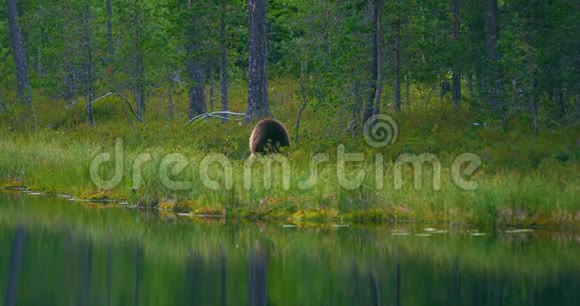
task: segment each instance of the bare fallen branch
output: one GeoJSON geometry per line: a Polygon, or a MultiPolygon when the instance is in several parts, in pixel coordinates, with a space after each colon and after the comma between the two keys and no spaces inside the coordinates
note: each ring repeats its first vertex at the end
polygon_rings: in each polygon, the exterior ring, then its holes
{"type": "Polygon", "coordinates": [[[425,106],[427,106],[431,97],[432,94],[436,87],[434,85],[429,92],[427,98],[425,102],[425,106]]]}
{"type": "Polygon", "coordinates": [[[139,122],[143,122],[143,120],[134,110],[130,102],[126,97],[121,94],[113,92],[109,92],[104,95],[92,101],[86,106],[91,105],[107,97],[112,95],[120,98],[126,102],[131,112],[139,122]]]}
{"type": "Polygon", "coordinates": [[[186,124],[187,125],[188,125],[194,121],[208,117],[221,119],[224,120],[242,121],[244,118],[237,119],[235,118],[231,118],[219,115],[226,115],[239,116],[244,117],[246,113],[238,113],[227,111],[216,111],[214,112],[210,112],[198,115],[190,119],[186,124]]]}

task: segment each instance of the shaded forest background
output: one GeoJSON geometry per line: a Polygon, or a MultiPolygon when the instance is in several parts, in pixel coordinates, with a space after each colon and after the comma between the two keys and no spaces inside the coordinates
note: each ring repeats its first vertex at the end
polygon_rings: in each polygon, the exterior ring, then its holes
{"type": "Polygon", "coordinates": [[[7,1],[0,12],[0,63],[0,111],[6,113],[23,106],[52,103],[63,110],[77,104],[84,104],[88,123],[94,121],[90,102],[108,92],[126,93],[140,116],[147,120],[148,114],[165,114],[167,118],[186,115],[190,118],[210,110],[228,109],[228,90],[232,84],[248,84],[248,48],[252,30],[248,25],[248,12],[258,5],[267,6],[267,70],[269,79],[285,79],[297,84],[296,102],[315,106],[320,110],[343,114],[345,128],[356,129],[368,118],[384,109],[395,111],[417,108],[438,111],[442,109],[464,110],[476,122],[505,122],[514,119],[528,126],[534,134],[540,126],[560,127],[577,124],[580,109],[578,88],[580,37],[580,10],[576,1],[470,0],[424,1],[408,0],[341,1],[321,0],[234,1],[230,0],[200,1],[37,1],[7,1]],[[23,41],[21,50],[15,47],[13,21],[19,25],[23,41]],[[180,94],[187,95],[188,114],[176,113],[175,104],[186,103],[178,98],[180,94]],[[162,97],[166,103],[148,107],[151,97],[162,97]],[[11,10],[17,5],[18,18],[11,20],[11,10]]]}

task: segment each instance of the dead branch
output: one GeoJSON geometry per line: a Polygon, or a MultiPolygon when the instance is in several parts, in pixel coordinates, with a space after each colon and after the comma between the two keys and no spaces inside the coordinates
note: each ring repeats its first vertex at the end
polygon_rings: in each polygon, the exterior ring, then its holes
{"type": "Polygon", "coordinates": [[[429,92],[425,103],[425,106],[427,106],[431,97],[432,94],[436,87],[434,85],[429,92]]]}
{"type": "Polygon", "coordinates": [[[86,105],[91,105],[107,97],[112,95],[120,98],[124,101],[125,101],[129,108],[129,109],[131,112],[139,122],[143,122],[143,120],[134,110],[130,102],[126,97],[121,94],[113,92],[109,92],[104,95],[92,101],[88,104],[86,105]]]}
{"type": "Polygon", "coordinates": [[[220,115],[225,115],[240,116],[245,117],[246,113],[238,113],[227,111],[213,111],[215,112],[210,112],[198,115],[190,119],[186,124],[187,125],[188,125],[194,121],[208,117],[221,119],[224,120],[242,121],[244,118],[239,119],[226,117],[220,115]]]}

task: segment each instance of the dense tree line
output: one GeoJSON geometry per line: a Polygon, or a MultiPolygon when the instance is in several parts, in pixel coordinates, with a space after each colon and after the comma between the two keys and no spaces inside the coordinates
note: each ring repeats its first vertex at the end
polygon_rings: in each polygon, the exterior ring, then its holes
{"type": "Polygon", "coordinates": [[[258,117],[270,115],[266,78],[289,78],[304,80],[303,89],[312,107],[339,106],[352,115],[350,127],[355,128],[382,109],[399,111],[417,104],[435,104],[429,101],[433,94],[453,110],[470,109],[486,118],[504,121],[517,116],[529,121],[535,131],[541,118],[560,124],[576,123],[580,109],[578,81],[580,62],[577,52],[580,48],[580,11],[576,1],[472,0],[422,1],[414,0],[235,0],[114,0],[101,1],[85,0],[49,2],[37,0],[21,1],[7,0],[0,13],[0,63],[1,105],[17,104],[7,98],[7,91],[14,90],[22,103],[32,103],[34,94],[70,100],[86,97],[88,121],[92,122],[91,101],[101,94],[111,91],[132,91],[137,113],[146,118],[148,97],[156,88],[167,88],[170,104],[167,111],[173,117],[172,90],[179,86],[189,92],[189,117],[217,108],[218,98],[222,109],[227,110],[227,86],[231,79],[249,81],[248,100],[248,115],[258,117]],[[409,93],[412,89],[429,93],[424,101],[412,101],[409,93]]]}

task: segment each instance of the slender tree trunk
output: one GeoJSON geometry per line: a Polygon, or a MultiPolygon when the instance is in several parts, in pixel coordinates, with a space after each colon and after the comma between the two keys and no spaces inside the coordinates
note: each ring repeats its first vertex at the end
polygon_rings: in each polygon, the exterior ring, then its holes
{"type": "Polygon", "coordinates": [[[331,48],[329,40],[329,34],[331,25],[330,22],[330,15],[328,3],[328,0],[323,0],[324,2],[324,23],[323,44],[323,49],[326,54],[327,58],[330,58],[331,54],[331,48]]]}
{"type": "Polygon", "coordinates": [[[87,76],[86,81],[86,111],[88,123],[91,127],[94,123],[93,112],[93,107],[91,102],[93,101],[94,97],[93,71],[92,52],[90,40],[90,6],[87,4],[84,19],[84,42],[86,53],[87,58],[86,67],[86,72],[87,76]]]}
{"type": "Polygon", "coordinates": [[[485,69],[486,69],[484,62],[476,65],[474,71],[475,72],[474,83],[476,99],[475,100],[476,102],[474,106],[482,112],[489,108],[489,96],[487,92],[485,69]]]}
{"type": "Polygon", "coordinates": [[[517,103],[518,89],[518,82],[516,79],[512,79],[511,82],[511,94],[510,105],[513,107],[515,107],[517,103]]]}
{"type": "Polygon", "coordinates": [[[212,63],[211,67],[209,69],[209,98],[210,110],[214,110],[215,102],[215,68],[212,63]]]}
{"type": "MultiPolygon", "coordinates": [[[[457,56],[453,60],[452,86],[452,100],[453,110],[457,112],[460,108],[461,94],[461,76],[459,60],[457,56]]],[[[460,12],[461,0],[453,0],[452,4],[453,18],[453,40],[457,43],[460,33],[460,12]]]]}
{"type": "Polygon", "coordinates": [[[484,0],[484,21],[485,43],[485,53],[488,60],[486,78],[486,90],[490,107],[492,111],[497,112],[502,103],[503,97],[503,88],[500,64],[501,59],[501,55],[497,47],[498,43],[500,30],[499,29],[498,7],[497,0],[484,0]]]}
{"type": "Polygon", "coordinates": [[[108,56],[112,56],[113,54],[113,44],[112,23],[112,19],[113,15],[112,2],[111,0],[107,0],[106,3],[107,20],[106,24],[107,28],[106,36],[107,42],[107,52],[108,56]]]}
{"type": "Polygon", "coordinates": [[[426,103],[425,101],[425,106],[427,106],[429,102],[432,95],[436,88],[436,86],[433,86],[429,92],[427,96],[426,103]]]}
{"type": "Polygon", "coordinates": [[[410,71],[407,71],[405,78],[405,82],[406,98],[406,103],[407,107],[409,107],[411,106],[410,97],[410,83],[411,75],[410,71]]]}
{"type": "Polygon", "coordinates": [[[299,135],[299,127],[302,115],[302,113],[304,110],[307,104],[307,100],[306,95],[304,82],[305,74],[305,66],[304,62],[301,62],[301,72],[299,85],[301,90],[302,104],[299,110],[297,117],[295,128],[295,143],[298,143],[299,135]]]}
{"type": "Polygon", "coordinates": [[[135,0],[134,5],[134,28],[135,32],[134,43],[134,63],[135,67],[134,74],[134,95],[137,107],[137,112],[140,117],[144,119],[145,109],[145,101],[144,78],[144,69],[142,56],[141,51],[141,32],[140,7],[139,0],[135,0]]]}
{"type": "Polygon", "coordinates": [[[266,0],[248,0],[249,30],[249,65],[248,72],[249,76],[248,91],[248,106],[245,119],[248,122],[260,118],[270,116],[267,81],[268,75],[267,71],[268,67],[267,58],[267,22],[266,18],[267,8],[267,4],[266,0]]]}
{"type": "Polygon", "coordinates": [[[174,80],[176,72],[175,71],[171,73],[168,78],[168,100],[169,104],[168,106],[169,118],[171,118],[171,120],[174,116],[174,112],[173,95],[173,88],[174,80]]]}
{"type": "Polygon", "coordinates": [[[201,114],[207,112],[206,102],[206,98],[204,90],[204,81],[205,79],[202,64],[198,60],[190,59],[187,65],[188,75],[192,84],[189,90],[189,118],[191,119],[196,115],[201,114]]]}
{"type": "Polygon", "coordinates": [[[537,138],[538,126],[538,100],[537,87],[536,70],[533,61],[529,66],[530,89],[529,98],[529,104],[530,114],[532,118],[532,132],[535,140],[537,138]]]}
{"type": "Polygon", "coordinates": [[[357,135],[357,130],[358,130],[361,111],[363,107],[363,99],[361,91],[364,86],[362,85],[360,80],[354,80],[351,84],[351,90],[354,101],[352,108],[352,120],[346,129],[350,130],[353,137],[357,135]]]}
{"type": "Polygon", "coordinates": [[[188,4],[191,16],[187,27],[186,36],[186,43],[187,61],[186,61],[188,76],[190,81],[189,96],[189,117],[190,119],[199,114],[207,112],[206,99],[204,87],[205,79],[205,75],[201,57],[199,53],[200,46],[199,41],[200,32],[199,27],[199,22],[193,15],[192,4],[191,0],[188,4]]]}
{"type": "Polygon", "coordinates": [[[383,87],[382,82],[382,73],[383,75],[382,67],[383,63],[381,54],[382,54],[381,48],[382,42],[381,21],[383,12],[383,0],[375,0],[375,34],[374,41],[376,56],[376,82],[375,87],[374,104],[373,115],[377,115],[380,113],[381,95],[383,87]]]}
{"type": "MultiPolygon", "coordinates": [[[[221,93],[220,100],[221,98],[222,111],[228,111],[228,82],[227,59],[226,30],[226,0],[221,0],[220,5],[221,12],[220,19],[220,81],[221,93]]],[[[222,123],[228,120],[226,119],[222,119],[222,123]]],[[[227,119],[227,114],[223,116],[227,119]]]]}
{"type": "Polygon", "coordinates": [[[560,87],[557,89],[556,97],[559,110],[559,115],[560,119],[564,119],[566,116],[566,105],[565,100],[564,89],[560,87]]]}
{"type": "Polygon", "coordinates": [[[394,54],[394,80],[395,78],[394,87],[394,91],[395,109],[398,113],[401,109],[401,82],[400,73],[401,69],[400,64],[401,39],[401,27],[400,12],[397,11],[396,15],[397,13],[395,28],[396,35],[395,39],[394,54]]]}
{"type": "Polygon", "coordinates": [[[63,15],[64,13],[64,25],[63,29],[64,39],[64,68],[65,72],[64,81],[64,98],[69,104],[75,94],[76,89],[73,66],[72,63],[72,47],[70,31],[70,17],[69,15],[70,13],[67,0],[65,1],[63,15]]]}
{"type": "Polygon", "coordinates": [[[374,32],[372,54],[372,63],[370,69],[372,79],[371,84],[370,95],[365,107],[363,118],[363,123],[365,122],[375,114],[378,114],[380,110],[381,76],[382,72],[381,65],[382,65],[380,48],[381,44],[381,29],[380,29],[382,10],[382,0],[374,0],[373,15],[373,22],[374,32]]]}
{"type": "Polygon", "coordinates": [[[28,104],[32,103],[31,87],[28,72],[28,63],[26,53],[26,48],[22,32],[19,23],[19,18],[17,8],[17,0],[7,0],[7,9],[9,28],[10,36],[12,44],[14,63],[15,61],[17,88],[18,96],[21,103],[28,104]]]}
{"type": "MultiPolygon", "coordinates": [[[[33,68],[37,75],[42,75],[43,73],[42,60],[42,46],[40,45],[41,46],[37,46],[35,54],[35,56],[33,68]]],[[[41,37],[43,37],[46,35],[41,29],[41,37]]],[[[40,40],[40,44],[44,43],[43,42],[41,38],[40,40]]]]}
{"type": "Polygon", "coordinates": [[[113,60],[114,56],[113,37],[113,27],[112,23],[113,13],[112,0],[107,0],[106,3],[107,20],[106,24],[107,30],[106,29],[107,51],[107,83],[111,88],[115,88],[116,84],[114,79],[113,60]]]}
{"type": "Polygon", "coordinates": [[[473,82],[474,82],[473,77],[473,73],[469,73],[467,76],[467,80],[469,92],[470,99],[468,100],[470,101],[469,106],[469,108],[471,111],[474,106],[475,94],[473,82]]]}

